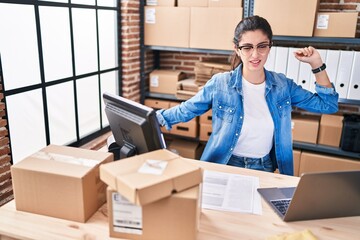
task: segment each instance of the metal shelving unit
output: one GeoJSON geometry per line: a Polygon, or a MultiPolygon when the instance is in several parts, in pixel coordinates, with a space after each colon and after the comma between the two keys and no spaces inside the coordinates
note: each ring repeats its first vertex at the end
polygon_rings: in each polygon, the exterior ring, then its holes
{"type": "MultiPolygon", "coordinates": [[[[144,0],[140,1],[141,12],[140,16],[141,26],[140,55],[141,61],[140,65],[141,71],[140,78],[141,76],[141,101],[144,102],[145,98],[152,98],[156,99],[180,102],[184,100],[179,99],[174,95],[168,94],[150,93],[146,87],[145,80],[145,66],[144,64],[146,51],[154,51],[154,64],[157,68],[159,65],[159,56],[161,51],[188,52],[199,53],[209,53],[216,54],[231,55],[233,51],[227,50],[201,49],[189,48],[183,48],[160,46],[145,46],[143,41],[144,33],[143,35],[144,28],[143,23],[144,17],[144,13],[143,9],[144,5],[144,0]]],[[[284,46],[299,47],[312,45],[318,48],[353,50],[360,50],[360,38],[341,38],[319,37],[309,37],[287,36],[274,36],[273,41],[275,46],[284,46]]],[[[360,153],[356,153],[344,151],[339,148],[315,144],[300,142],[294,142],[293,145],[294,148],[313,152],[351,158],[356,160],[360,160],[360,153]]],[[[252,0],[244,0],[244,9],[243,16],[245,17],[253,15],[254,1],[252,0]]],[[[339,99],[339,103],[344,104],[360,106],[360,100],[344,99],[339,99]]]]}
{"type": "Polygon", "coordinates": [[[335,147],[327,146],[318,144],[314,144],[302,142],[293,142],[293,148],[303,150],[312,151],[312,152],[328,154],[333,155],[344,157],[352,158],[357,160],[360,161],[360,153],[359,153],[344,151],[342,149],[335,147]]]}

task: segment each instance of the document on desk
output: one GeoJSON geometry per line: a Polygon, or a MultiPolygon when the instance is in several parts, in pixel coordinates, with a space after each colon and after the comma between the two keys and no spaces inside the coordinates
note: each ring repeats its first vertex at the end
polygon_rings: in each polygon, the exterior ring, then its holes
{"type": "Polygon", "coordinates": [[[203,177],[202,202],[202,208],[217,210],[237,212],[246,213],[257,214],[261,215],[262,213],[261,198],[257,190],[259,186],[259,178],[257,177],[234,174],[205,170],[203,177]]]}

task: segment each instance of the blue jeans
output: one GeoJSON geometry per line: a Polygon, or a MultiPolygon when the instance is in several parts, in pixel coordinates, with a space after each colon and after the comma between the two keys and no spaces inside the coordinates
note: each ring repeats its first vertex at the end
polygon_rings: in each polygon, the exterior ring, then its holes
{"type": "Polygon", "coordinates": [[[269,172],[273,172],[273,164],[270,158],[269,154],[261,158],[254,158],[235,156],[237,155],[232,155],[227,164],[227,165],[234,166],[251,169],[264,171],[269,172]]]}

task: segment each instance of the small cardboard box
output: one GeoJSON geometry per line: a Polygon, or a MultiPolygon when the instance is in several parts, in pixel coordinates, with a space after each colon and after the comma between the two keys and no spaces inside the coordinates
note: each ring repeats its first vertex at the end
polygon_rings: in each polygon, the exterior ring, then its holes
{"type": "Polygon", "coordinates": [[[182,140],[183,139],[175,139],[169,144],[168,148],[170,151],[174,151],[174,150],[181,156],[185,158],[196,159],[200,159],[202,152],[203,149],[200,143],[198,142],[182,140]]]}
{"type": "Polygon", "coordinates": [[[190,19],[190,7],[171,7],[159,6],[161,7],[153,6],[145,6],[144,29],[144,41],[145,45],[167,46],[172,47],[178,47],[189,48],[190,19]]]}
{"type": "Polygon", "coordinates": [[[170,131],[171,134],[190,137],[196,138],[198,135],[198,119],[197,117],[187,122],[178,123],[178,124],[172,126],[172,128],[170,131]]]}
{"type": "Polygon", "coordinates": [[[175,6],[175,2],[177,1],[174,0],[146,0],[146,5],[151,6],[175,6]]]}
{"type": "Polygon", "coordinates": [[[135,205],[129,202],[117,192],[108,188],[108,201],[109,224],[110,236],[129,239],[141,239],[166,240],[170,239],[175,240],[193,240],[197,239],[198,225],[199,225],[201,192],[198,185],[178,193],[176,193],[167,198],[142,206],[135,205]]]}
{"type": "Polygon", "coordinates": [[[210,49],[227,50],[234,50],[234,45],[232,42],[235,26],[241,21],[243,14],[243,8],[227,8],[223,7],[215,8],[216,7],[210,8],[192,7],[191,10],[190,41],[190,48],[210,49]]]}
{"type": "Polygon", "coordinates": [[[208,6],[211,7],[230,7],[241,8],[242,6],[242,0],[208,0],[208,6]]]}
{"type": "Polygon", "coordinates": [[[202,173],[200,167],[190,164],[182,159],[176,154],[164,149],[162,149],[124,159],[123,160],[101,165],[100,168],[100,178],[110,187],[118,191],[132,203],[139,205],[145,205],[169,196],[175,192],[179,192],[183,190],[200,184],[202,180],[202,173]]]}
{"type": "Polygon", "coordinates": [[[99,165],[113,161],[113,155],[109,153],[64,146],[49,145],[38,152],[24,159],[11,167],[12,178],[16,208],[17,210],[80,222],[84,222],[91,217],[106,200],[106,187],[104,183],[100,181],[99,174],[99,165]]]}
{"type": "Polygon", "coordinates": [[[200,124],[212,124],[212,110],[210,110],[200,116],[200,124]]]}
{"type": "Polygon", "coordinates": [[[301,151],[297,150],[293,150],[293,158],[294,172],[294,176],[299,176],[300,161],[301,155],[301,151]]]}
{"type": "Polygon", "coordinates": [[[313,36],[314,25],[318,7],[320,1],[318,0],[256,0],[254,4],[254,15],[258,15],[264,17],[268,21],[271,26],[274,35],[299,36],[313,36]]]}
{"type": "Polygon", "coordinates": [[[358,19],[358,12],[321,12],[317,14],[317,19],[314,32],[314,36],[319,37],[347,37],[351,38],[355,37],[358,19]]]}
{"type": "Polygon", "coordinates": [[[343,116],[335,115],[331,115],[323,114],[321,117],[320,124],[318,142],[318,144],[326,145],[330,146],[339,147],[340,143],[343,125],[343,116]]]}
{"type": "Polygon", "coordinates": [[[201,123],[200,126],[200,133],[199,137],[200,141],[208,141],[209,138],[212,132],[212,124],[207,124],[201,123]]]}
{"type": "Polygon", "coordinates": [[[168,109],[170,105],[170,102],[168,101],[153,99],[145,99],[145,100],[144,104],[149,107],[156,109],[168,109]]]}
{"type": "Polygon", "coordinates": [[[311,153],[305,152],[303,151],[301,154],[300,166],[299,171],[299,175],[306,172],[313,172],[334,171],[358,170],[360,170],[360,161],[346,158],[343,158],[311,153]]]}
{"type": "Polygon", "coordinates": [[[208,0],[179,0],[177,1],[178,7],[208,7],[208,0]]]}
{"type": "Polygon", "coordinates": [[[319,125],[319,118],[318,116],[314,116],[309,115],[309,116],[292,116],[293,132],[292,130],[293,136],[293,140],[296,141],[306,142],[316,144],[317,142],[318,133],[319,125]]]}
{"type": "Polygon", "coordinates": [[[175,70],[155,70],[150,73],[150,82],[149,84],[150,92],[152,92],[170,94],[175,94],[177,93],[177,89],[178,81],[183,79],[187,76],[183,72],[175,70]]]}

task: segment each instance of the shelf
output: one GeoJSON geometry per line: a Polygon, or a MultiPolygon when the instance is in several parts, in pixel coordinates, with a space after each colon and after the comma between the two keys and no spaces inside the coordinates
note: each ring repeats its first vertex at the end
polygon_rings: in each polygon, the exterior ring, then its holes
{"type": "Polygon", "coordinates": [[[232,54],[233,51],[229,50],[222,50],[206,49],[188,48],[171,47],[161,46],[147,46],[149,45],[145,46],[145,49],[150,50],[169,51],[189,52],[198,53],[206,53],[217,54],[228,55],[232,54]]]}
{"type": "MultiPolygon", "coordinates": [[[[175,96],[177,95],[168,94],[156,93],[146,92],[145,95],[145,97],[161,99],[175,101],[184,101],[184,99],[179,99],[175,96]]],[[[351,105],[355,105],[360,106],[360,100],[344,99],[339,99],[339,103],[351,105]]]]}
{"type": "Polygon", "coordinates": [[[356,105],[360,106],[360,100],[346,99],[339,99],[339,101],[337,102],[344,104],[352,105],[356,105]]]}
{"type": "Polygon", "coordinates": [[[353,158],[359,161],[360,161],[360,153],[350,152],[341,150],[340,148],[322,145],[316,144],[307,143],[303,142],[293,142],[293,147],[294,149],[298,149],[312,151],[318,153],[322,153],[340,156],[342,157],[346,157],[353,158]]]}
{"type": "Polygon", "coordinates": [[[280,46],[284,44],[288,45],[289,46],[294,46],[298,45],[302,46],[313,45],[323,48],[324,47],[329,47],[339,49],[339,48],[348,49],[360,49],[360,38],[347,38],[325,37],[310,37],[288,36],[273,36],[273,41],[275,46],[279,45],[280,46]]]}
{"type": "Polygon", "coordinates": [[[150,92],[146,92],[145,95],[145,97],[154,98],[165,100],[176,101],[181,102],[186,100],[183,99],[179,99],[175,96],[177,95],[170,94],[154,93],[150,92]]]}

